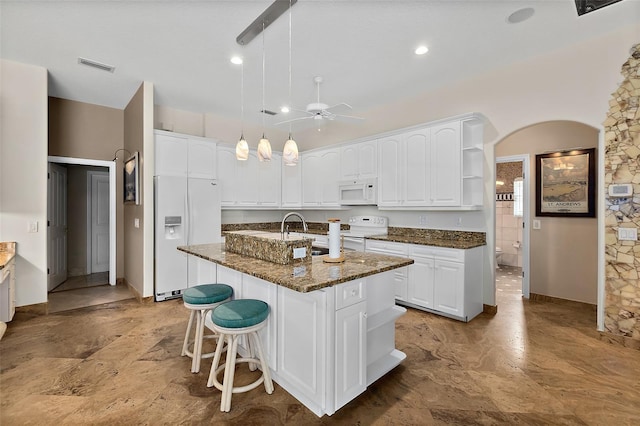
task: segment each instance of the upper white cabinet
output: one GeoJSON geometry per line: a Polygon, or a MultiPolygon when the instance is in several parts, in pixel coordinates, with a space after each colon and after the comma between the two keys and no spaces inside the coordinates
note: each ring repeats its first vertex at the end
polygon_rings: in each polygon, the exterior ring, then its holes
{"type": "Polygon", "coordinates": [[[216,169],[217,165],[217,145],[214,140],[193,136],[177,134],[163,131],[155,131],[155,175],[160,176],[181,176],[197,178],[217,179],[216,169]]]}
{"type": "Polygon", "coordinates": [[[344,146],[340,150],[340,180],[364,179],[377,177],[377,140],[373,140],[344,146]]]}
{"type": "Polygon", "coordinates": [[[260,162],[255,151],[250,151],[248,160],[240,161],[236,159],[234,147],[220,146],[218,150],[218,166],[220,175],[221,201],[221,207],[236,207],[241,208],[245,207],[276,208],[280,206],[281,183],[281,155],[273,153],[271,162],[260,162]]]}
{"type": "Polygon", "coordinates": [[[483,152],[482,148],[483,120],[473,115],[461,118],[415,129],[378,139],[378,203],[379,207],[398,208],[477,208],[482,206],[482,184],[483,152]]]}
{"type": "Polygon", "coordinates": [[[302,207],[339,207],[339,197],[338,184],[340,172],[340,152],[338,148],[333,148],[329,149],[321,150],[301,154],[302,176],[302,207]]]}
{"type": "Polygon", "coordinates": [[[281,206],[289,208],[298,208],[302,206],[302,165],[300,163],[294,166],[289,166],[283,165],[281,168],[281,206]]]}

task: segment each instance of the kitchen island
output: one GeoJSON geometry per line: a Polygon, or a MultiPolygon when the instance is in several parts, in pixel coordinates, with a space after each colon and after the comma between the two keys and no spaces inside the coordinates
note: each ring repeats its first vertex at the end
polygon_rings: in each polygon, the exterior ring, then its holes
{"type": "Polygon", "coordinates": [[[395,304],[394,275],[392,270],[412,264],[412,259],[357,252],[345,252],[345,261],[341,263],[325,263],[322,255],[287,265],[278,264],[226,251],[224,244],[206,244],[177,248],[183,252],[217,263],[217,281],[234,287],[234,298],[253,298],[262,300],[269,304],[271,310],[267,326],[260,332],[273,379],[277,383],[318,416],[330,415],[360,394],[371,384],[402,362],[407,355],[395,348],[395,320],[407,311],[395,304]]]}

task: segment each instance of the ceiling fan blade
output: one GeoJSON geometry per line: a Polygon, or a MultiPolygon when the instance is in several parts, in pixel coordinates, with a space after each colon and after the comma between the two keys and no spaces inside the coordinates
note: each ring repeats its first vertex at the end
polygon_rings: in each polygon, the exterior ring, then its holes
{"type": "Polygon", "coordinates": [[[288,120],[287,120],[276,123],[273,124],[275,125],[279,125],[288,123],[295,122],[303,120],[312,119],[315,117],[313,116],[309,116],[305,117],[296,118],[288,120]]]}
{"type": "Polygon", "coordinates": [[[334,114],[334,118],[343,121],[360,121],[365,120],[365,118],[356,116],[351,116],[338,114],[334,114]]]}
{"type": "MultiPolygon", "coordinates": [[[[335,110],[335,109],[340,110],[349,110],[353,109],[349,104],[345,103],[339,103],[325,108],[325,110],[335,110]]],[[[335,111],[330,111],[333,112],[335,113],[335,111]]]]}

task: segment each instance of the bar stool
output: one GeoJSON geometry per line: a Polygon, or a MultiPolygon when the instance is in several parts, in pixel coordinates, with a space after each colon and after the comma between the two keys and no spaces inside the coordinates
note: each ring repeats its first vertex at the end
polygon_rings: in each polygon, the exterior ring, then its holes
{"type": "Polygon", "coordinates": [[[230,412],[232,394],[246,392],[255,388],[264,382],[266,392],[271,395],[274,389],[268,365],[258,331],[265,327],[269,313],[269,305],[263,301],[252,299],[239,299],[224,303],[215,308],[207,320],[207,327],[216,332],[219,336],[214,358],[207,383],[207,387],[213,386],[222,391],[220,410],[224,412],[230,412]],[[248,362],[250,370],[254,371],[259,364],[262,370],[262,374],[257,380],[250,384],[238,387],[233,386],[236,363],[248,362]],[[243,335],[247,336],[247,344],[249,352],[248,358],[236,358],[239,338],[243,335]],[[225,364],[219,365],[225,339],[227,339],[227,352],[225,364]],[[219,382],[217,376],[224,369],[223,383],[219,382]]]}
{"type": "Polygon", "coordinates": [[[233,289],[229,285],[215,283],[217,284],[204,284],[188,288],[184,291],[182,296],[185,307],[191,311],[188,324],[186,331],[181,355],[191,357],[192,361],[191,372],[198,373],[200,369],[200,362],[202,358],[209,358],[213,356],[214,352],[202,354],[203,338],[217,338],[217,335],[204,336],[204,326],[206,314],[222,303],[230,299],[233,293],[233,289]],[[195,336],[192,342],[189,341],[193,320],[195,316],[196,322],[195,336]],[[193,342],[193,350],[188,349],[193,342]]]}

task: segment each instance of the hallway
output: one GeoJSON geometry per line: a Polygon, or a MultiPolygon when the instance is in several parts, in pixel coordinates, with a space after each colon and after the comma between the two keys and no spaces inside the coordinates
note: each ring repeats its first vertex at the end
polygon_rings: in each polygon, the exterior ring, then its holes
{"type": "Polygon", "coordinates": [[[71,277],[55,288],[50,291],[48,295],[48,310],[49,314],[83,308],[113,302],[134,298],[136,297],[127,286],[123,284],[112,286],[108,284],[108,272],[102,272],[83,276],[71,277]]]}

